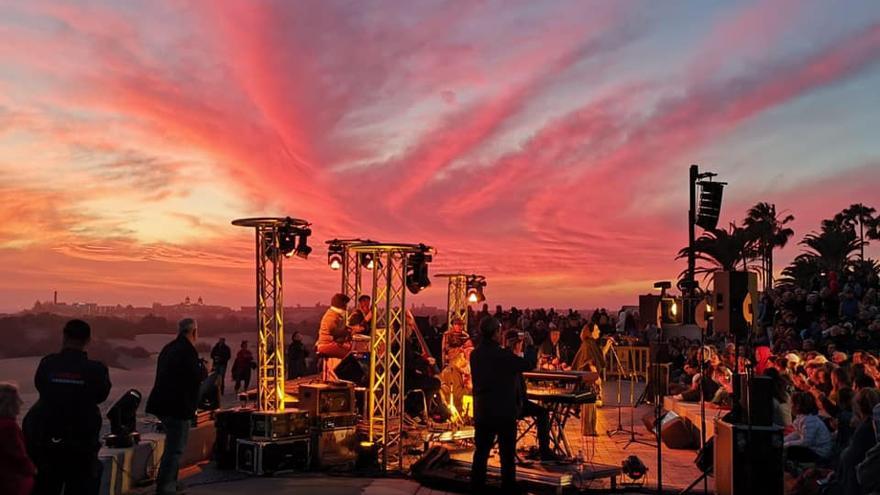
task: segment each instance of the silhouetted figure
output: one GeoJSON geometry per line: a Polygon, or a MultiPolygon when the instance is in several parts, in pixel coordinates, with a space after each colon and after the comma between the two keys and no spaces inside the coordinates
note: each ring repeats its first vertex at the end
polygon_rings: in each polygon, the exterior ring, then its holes
{"type": "Polygon", "coordinates": [[[287,379],[293,379],[301,377],[306,374],[306,359],[308,352],[304,347],[301,336],[298,332],[294,332],[291,339],[291,343],[288,345],[286,361],[287,369],[287,379]]]}
{"type": "Polygon", "coordinates": [[[146,405],[146,412],[159,418],[166,434],[165,445],[156,481],[156,495],[169,495],[177,493],[177,482],[180,459],[187,444],[189,429],[198,405],[200,384],[207,374],[194,345],[198,335],[197,322],[187,317],[179,322],[177,338],[165,346],[160,353],[157,364],[156,379],[146,405]]]}
{"type": "Polygon", "coordinates": [[[501,325],[495,317],[487,316],[480,321],[481,342],[471,354],[470,361],[473,385],[475,432],[475,449],[472,466],[471,480],[473,491],[480,494],[485,488],[488,455],[497,436],[499,445],[503,493],[517,493],[515,458],[517,417],[521,414],[525,400],[524,390],[521,390],[521,374],[534,367],[523,358],[506,349],[501,347],[501,325]]]}
{"type": "Polygon", "coordinates": [[[75,319],[67,322],[63,330],[62,351],[49,355],[42,359],[36,372],[35,383],[40,398],[23,420],[28,451],[37,468],[34,490],[35,495],[60,494],[97,494],[102,468],[97,456],[100,446],[99,438],[102,420],[98,405],[106,400],[111,388],[108,369],[103,363],[88,359],[85,349],[90,341],[91,329],[85,321],[75,319]]]}
{"type": "Polygon", "coordinates": [[[239,350],[233,363],[232,371],[231,371],[235,386],[235,392],[238,393],[241,385],[243,384],[243,390],[247,391],[250,382],[251,370],[256,368],[256,364],[253,355],[249,350],[247,341],[242,341],[240,350],[239,350]]]}
{"type": "Polygon", "coordinates": [[[24,436],[16,421],[22,402],[17,389],[14,385],[6,383],[0,383],[0,493],[11,495],[30,495],[34,485],[35,466],[28,457],[25,446],[24,436]]]}
{"type": "Polygon", "coordinates": [[[212,360],[212,369],[219,375],[219,388],[221,395],[225,393],[225,377],[228,363],[231,358],[231,350],[226,343],[225,338],[221,337],[212,349],[210,356],[212,360]]]}

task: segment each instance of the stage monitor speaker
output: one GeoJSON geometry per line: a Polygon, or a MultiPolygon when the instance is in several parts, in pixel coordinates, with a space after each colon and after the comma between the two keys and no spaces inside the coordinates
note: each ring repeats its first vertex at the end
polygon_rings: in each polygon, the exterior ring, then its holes
{"type": "Polygon", "coordinates": [[[368,386],[369,379],[370,355],[361,355],[350,353],[335,367],[334,372],[339,379],[352,382],[357,386],[368,386]]]}
{"type": "MultiPolygon", "coordinates": [[[[695,426],[688,420],[679,416],[674,411],[668,411],[661,417],[660,432],[660,437],[664,444],[671,449],[691,449],[699,446],[699,433],[695,426]]],[[[657,432],[653,413],[643,416],[643,422],[648,430],[654,434],[656,439],[657,432]]]]}
{"type": "Polygon", "coordinates": [[[714,331],[719,334],[733,333],[737,338],[744,338],[755,329],[758,296],[757,291],[757,274],[753,272],[736,271],[732,272],[723,271],[714,273],[714,331]]]}
{"type": "Polygon", "coordinates": [[[716,495],[776,495],[784,493],[783,436],[782,428],[773,426],[769,427],[738,425],[716,420],[714,466],[716,495]]]}
{"type": "Polygon", "coordinates": [[[755,376],[748,380],[747,374],[741,373],[739,377],[740,383],[739,389],[740,395],[740,405],[744,415],[748,411],[749,417],[747,423],[756,426],[773,426],[773,380],[769,377],[759,376],[755,376]]]}

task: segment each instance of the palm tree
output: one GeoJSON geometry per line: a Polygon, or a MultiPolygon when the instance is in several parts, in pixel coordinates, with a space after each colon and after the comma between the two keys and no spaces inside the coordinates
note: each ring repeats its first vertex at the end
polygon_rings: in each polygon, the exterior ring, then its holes
{"type": "Polygon", "coordinates": [[[748,210],[747,216],[744,220],[744,226],[753,234],[757,241],[756,248],[760,257],[762,266],[765,290],[773,287],[773,249],[785,247],[794,234],[793,229],[784,226],[794,220],[794,216],[790,214],[780,217],[777,213],[775,204],[760,202],[748,210]]]}
{"type": "Polygon", "coordinates": [[[804,255],[814,259],[823,271],[833,271],[841,274],[847,266],[853,253],[859,250],[863,243],[856,236],[854,229],[838,222],[836,218],[833,220],[823,220],[820,232],[812,232],[804,237],[800,244],[806,247],[804,255]]]}
{"type": "Polygon", "coordinates": [[[854,230],[857,224],[859,228],[860,252],[860,260],[864,260],[864,247],[867,243],[865,240],[866,235],[865,228],[867,225],[869,237],[875,238],[877,226],[877,220],[873,215],[877,212],[874,208],[866,206],[860,203],[856,203],[843,210],[835,216],[834,220],[840,224],[845,225],[854,230]]]}
{"type": "MultiPolygon", "coordinates": [[[[695,272],[711,277],[717,271],[735,271],[740,264],[743,270],[747,270],[750,266],[750,262],[755,259],[756,252],[754,248],[755,243],[752,233],[732,223],[728,229],[714,229],[706,232],[694,241],[694,253],[697,260],[705,263],[696,268],[695,272]]],[[[676,259],[686,258],[689,253],[689,248],[685,247],[680,250],[676,259]]]]}
{"type": "Polygon", "coordinates": [[[796,287],[811,291],[813,280],[821,277],[823,271],[817,258],[804,254],[800,254],[785,268],[782,271],[782,276],[777,282],[777,287],[796,287]]]}

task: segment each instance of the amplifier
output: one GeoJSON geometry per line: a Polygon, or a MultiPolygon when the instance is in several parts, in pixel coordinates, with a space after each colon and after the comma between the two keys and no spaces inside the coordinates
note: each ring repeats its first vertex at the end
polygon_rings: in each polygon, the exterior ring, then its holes
{"type": "Polygon", "coordinates": [[[315,417],[313,422],[316,429],[330,429],[344,427],[353,427],[358,425],[358,418],[357,414],[345,413],[330,413],[328,414],[322,414],[315,417]]]}
{"type": "Polygon", "coordinates": [[[244,438],[249,438],[251,433],[251,419],[252,409],[244,408],[235,408],[216,411],[215,418],[216,438],[214,446],[214,459],[219,469],[224,470],[235,469],[237,440],[244,438]]]}
{"type": "Polygon", "coordinates": [[[305,436],[287,438],[282,440],[258,441],[241,439],[237,441],[236,458],[237,470],[243,472],[259,476],[295,470],[304,470],[308,468],[310,459],[310,438],[305,436]]]}
{"type": "Polygon", "coordinates": [[[308,433],[309,421],[307,412],[296,409],[275,412],[269,411],[264,411],[254,412],[251,416],[251,438],[258,440],[270,440],[289,437],[308,433]]]}
{"type": "Polygon", "coordinates": [[[312,419],[327,413],[346,413],[353,414],[355,411],[354,384],[343,382],[335,382],[333,383],[317,383],[301,384],[298,389],[299,407],[307,412],[312,419]]]}
{"type": "Polygon", "coordinates": [[[358,441],[356,427],[344,427],[342,428],[332,428],[320,430],[313,430],[312,437],[312,466],[325,468],[330,467],[353,466],[357,458],[356,448],[358,441]]]}
{"type": "Polygon", "coordinates": [[[714,459],[715,493],[719,495],[731,495],[747,493],[751,495],[774,495],[783,493],[785,484],[784,475],[783,432],[781,427],[767,426],[734,425],[718,419],[715,424],[714,459]]]}

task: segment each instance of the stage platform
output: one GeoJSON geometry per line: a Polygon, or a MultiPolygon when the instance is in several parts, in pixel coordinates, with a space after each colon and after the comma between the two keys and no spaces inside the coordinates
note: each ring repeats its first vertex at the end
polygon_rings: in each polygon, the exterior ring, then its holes
{"type": "MultiPolygon", "coordinates": [[[[422,487],[415,481],[400,476],[388,478],[350,477],[337,473],[332,476],[313,472],[290,474],[269,478],[250,477],[234,471],[217,471],[210,462],[182,472],[183,482],[189,495],[262,492],[267,493],[310,493],[334,495],[377,494],[405,495],[409,494],[430,495],[442,495],[449,492],[428,487],[422,487]]],[[[566,430],[573,452],[582,452],[587,470],[592,466],[596,472],[603,466],[618,467],[628,455],[637,455],[649,469],[644,488],[655,488],[657,484],[656,449],[653,444],[653,436],[649,435],[640,419],[653,411],[653,406],[643,405],[634,411],[634,425],[638,438],[653,445],[635,444],[624,447],[630,437],[627,433],[608,437],[604,432],[617,427],[616,382],[612,381],[605,385],[605,405],[598,410],[598,437],[580,438],[580,425],[578,420],[569,421],[566,430]]],[[[693,450],[672,450],[663,447],[663,487],[665,492],[673,493],[687,486],[700,474],[693,462],[697,452],[693,450]]],[[[609,477],[591,480],[584,492],[609,492],[612,483],[609,477]]],[[[470,461],[473,452],[464,447],[452,455],[456,460],[470,461]]],[[[617,493],[636,493],[638,489],[621,486],[626,480],[622,476],[617,479],[617,493]]],[[[690,415],[692,405],[670,404],[676,409],[690,415]]],[[[239,401],[228,391],[223,404],[234,405],[239,401]]],[[[623,409],[623,427],[629,427],[630,408],[623,409]]],[[[629,395],[629,385],[625,382],[623,388],[624,401],[629,395]]],[[[153,486],[133,493],[153,494],[153,486]]],[[[645,384],[637,384],[636,397],[640,394],[645,384]]],[[[702,482],[692,493],[702,494],[702,482]]],[[[715,488],[711,476],[708,482],[710,492],[715,488]]],[[[293,391],[295,383],[289,383],[288,394],[293,391]]],[[[497,466],[497,459],[491,459],[489,464],[497,466]]],[[[699,424],[699,407],[697,403],[696,417],[699,424]]],[[[409,462],[414,462],[418,456],[413,456],[409,462]]],[[[707,423],[712,423],[707,413],[707,423]]],[[[309,381],[311,377],[299,381],[309,381]]]]}

